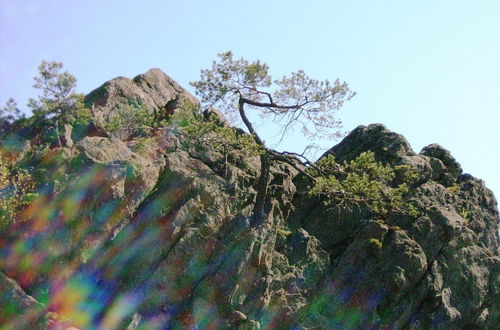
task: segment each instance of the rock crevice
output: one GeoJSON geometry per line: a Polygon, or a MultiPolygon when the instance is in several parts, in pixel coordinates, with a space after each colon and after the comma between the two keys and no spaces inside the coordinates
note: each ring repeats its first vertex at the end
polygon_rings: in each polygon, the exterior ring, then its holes
{"type": "MultiPolygon", "coordinates": [[[[309,194],[310,179],[298,170],[307,167],[296,160],[271,166],[269,194],[265,204],[269,214],[262,226],[252,228],[249,219],[256,193],[254,187],[259,169],[258,159],[245,158],[240,150],[229,150],[230,156],[241,161],[229,163],[221,170],[224,157],[211,149],[189,153],[179,147],[185,138],[168,129],[158,129],[138,148],[138,138],[121,139],[104,136],[85,136],[70,146],[50,151],[58,155],[57,162],[41,161],[51,174],[46,179],[53,192],[45,199],[46,210],[25,224],[26,231],[0,246],[1,252],[0,273],[4,301],[13,298],[16,314],[7,314],[9,324],[29,324],[38,320],[33,311],[44,314],[46,325],[57,320],[82,328],[125,328],[346,329],[396,329],[467,328],[491,329],[500,323],[500,270],[498,226],[499,218],[495,197],[482,181],[463,173],[460,165],[447,150],[434,143],[416,154],[404,137],[379,124],[357,127],[345,139],[324,154],[332,154],[339,162],[352,160],[365,151],[372,151],[378,161],[394,166],[409,165],[417,176],[407,196],[418,212],[415,216],[393,211],[386,219],[375,219],[368,208],[335,210],[324,206],[320,198],[309,194]],[[22,265],[37,250],[37,272],[27,272],[22,265]],[[22,289],[44,299],[45,306],[23,294],[22,289]],[[30,242],[29,249],[13,249],[26,241],[30,242]]],[[[87,95],[84,101],[104,118],[123,105],[140,102],[148,112],[176,112],[182,99],[198,101],[159,69],[153,69],[132,79],[122,77],[111,80],[87,95]]],[[[229,124],[216,110],[212,110],[222,126],[229,124]]]]}

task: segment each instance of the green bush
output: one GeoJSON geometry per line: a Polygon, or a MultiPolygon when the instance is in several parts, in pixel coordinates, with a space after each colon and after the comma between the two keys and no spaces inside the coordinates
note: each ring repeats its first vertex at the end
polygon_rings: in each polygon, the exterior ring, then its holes
{"type": "Polygon", "coordinates": [[[150,113],[144,105],[140,103],[131,103],[124,105],[118,105],[109,113],[103,126],[104,129],[111,135],[118,138],[123,139],[136,136],[144,136],[149,134],[153,127],[154,121],[154,114],[150,113]]]}
{"type": "Polygon", "coordinates": [[[355,205],[359,206],[363,205],[368,206],[375,215],[384,218],[389,213],[397,210],[414,213],[414,207],[410,204],[404,201],[404,196],[408,191],[408,186],[407,182],[394,186],[393,183],[396,175],[393,167],[376,161],[375,156],[373,152],[363,152],[356,158],[350,162],[337,163],[333,155],[329,155],[319,160],[315,167],[310,168],[310,173],[314,177],[315,182],[309,193],[323,197],[325,205],[331,207],[345,207],[349,208],[355,205]]]}
{"type": "Polygon", "coordinates": [[[34,192],[36,184],[32,176],[27,171],[21,170],[14,171],[6,158],[0,156],[0,231],[12,224],[15,223],[18,216],[37,196],[34,192]]]}
{"type": "Polygon", "coordinates": [[[181,148],[189,152],[201,152],[211,150],[221,153],[227,164],[231,149],[239,152],[248,157],[257,156],[262,153],[262,147],[257,144],[251,135],[243,133],[232,127],[221,124],[214,114],[206,118],[200,114],[196,105],[188,101],[184,101],[176,111],[169,117],[168,122],[169,126],[174,132],[182,137],[181,142],[181,148]]]}

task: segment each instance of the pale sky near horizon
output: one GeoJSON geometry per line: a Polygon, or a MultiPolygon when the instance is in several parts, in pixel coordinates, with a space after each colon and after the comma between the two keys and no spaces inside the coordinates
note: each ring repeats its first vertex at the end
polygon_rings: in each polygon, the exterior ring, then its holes
{"type": "MultiPolygon", "coordinates": [[[[200,70],[209,67],[217,53],[232,49],[236,57],[268,62],[271,74],[277,78],[301,68],[316,79],[345,80],[359,94],[337,113],[348,132],[361,124],[382,123],[392,130],[405,136],[417,153],[429,143],[439,143],[451,152],[466,172],[485,180],[487,186],[500,196],[500,22],[500,1],[496,0],[387,0],[247,1],[214,0],[210,1],[130,0],[87,1],[49,0],[0,0],[0,106],[13,96],[23,110],[28,99],[38,93],[32,87],[39,63],[43,60],[63,62],[66,69],[78,78],[78,92],[87,93],[104,82],[117,76],[133,77],[153,67],[159,67],[191,92],[189,82],[199,79],[200,70]]],[[[301,152],[306,143],[299,131],[290,133],[279,148],[301,152]]],[[[265,126],[259,126],[269,144],[273,143],[273,133],[265,126]]],[[[321,146],[330,147],[339,141],[323,141],[321,146]]]]}

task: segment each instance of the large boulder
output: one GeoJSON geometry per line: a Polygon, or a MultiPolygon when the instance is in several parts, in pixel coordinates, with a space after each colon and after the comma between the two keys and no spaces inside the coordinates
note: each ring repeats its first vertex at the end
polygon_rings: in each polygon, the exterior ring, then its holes
{"type": "Polygon", "coordinates": [[[173,111],[180,99],[185,98],[195,103],[199,102],[175,81],[159,69],[150,69],[150,70],[131,79],[123,77],[118,77],[111,80],[91,92],[86,96],[84,101],[87,106],[94,106],[94,110],[104,116],[106,116],[118,107],[126,105],[144,105],[148,112],[152,113],[155,111],[173,111]]]}
{"type": "MultiPolygon", "coordinates": [[[[141,131],[150,130],[155,126],[150,119],[159,123],[187,102],[197,105],[199,101],[158,68],[150,70],[131,79],[123,77],[118,77],[107,82],[87,95],[84,101],[86,106],[91,108],[97,130],[92,131],[104,132],[106,136],[118,137],[123,140],[129,140],[134,137],[142,135],[141,131]]],[[[93,130],[89,126],[88,131],[93,130]]]]}
{"type": "Polygon", "coordinates": [[[378,161],[389,162],[397,162],[406,156],[410,156],[415,154],[406,139],[401,135],[391,131],[381,124],[372,124],[368,126],[361,125],[356,128],[338,144],[327,151],[322,157],[326,155],[333,154],[337,161],[341,162],[345,160],[351,160],[355,158],[361,153],[365,151],[373,151],[378,161]]]}

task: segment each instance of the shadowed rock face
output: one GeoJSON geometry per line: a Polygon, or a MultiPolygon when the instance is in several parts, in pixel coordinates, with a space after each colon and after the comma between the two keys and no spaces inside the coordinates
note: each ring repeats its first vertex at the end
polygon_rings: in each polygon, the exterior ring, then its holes
{"type": "MultiPolygon", "coordinates": [[[[332,214],[316,201],[316,207],[306,214],[299,212],[301,225],[312,235],[317,236],[332,258],[332,266],[320,292],[319,297],[330,302],[316,317],[308,311],[309,324],[329,324],[333,327],[356,327],[367,324],[396,327],[437,328],[474,326],[487,329],[498,322],[499,310],[493,302],[499,299],[498,285],[499,281],[498,236],[498,210],[494,197],[482,181],[463,173],[460,166],[447,150],[436,144],[425,147],[419,155],[415,154],[401,135],[389,131],[382,125],[359,126],[339,144],[328,151],[340,160],[351,160],[364,151],[374,151],[377,159],[396,165],[408,164],[413,166],[420,177],[411,189],[410,198],[421,213],[416,217],[394,213],[383,221],[367,218],[364,213],[332,214]],[[346,316],[349,311],[359,313],[357,321],[349,325],[346,316]],[[377,249],[369,242],[372,237],[383,244],[377,249]]],[[[301,205],[309,203],[301,200],[301,205]]]]}
{"type": "MultiPolygon", "coordinates": [[[[29,324],[46,308],[53,312],[45,323],[65,321],[76,327],[134,328],[339,329],[384,328],[470,328],[490,329],[499,323],[500,274],[498,225],[499,217],[495,198],[482,181],[462,172],[460,165],[443,147],[433,144],[416,154],[404,138],[379,124],[357,127],[341,142],[329,151],[340,161],[353,159],[364,151],[374,151],[377,160],[394,165],[410,164],[418,175],[409,196],[418,210],[418,217],[394,213],[384,220],[370,218],[370,210],[332,211],[324,207],[322,201],[307,194],[308,180],[289,164],[276,164],[271,170],[270,194],[266,206],[269,216],[261,228],[251,228],[248,220],[255,195],[254,186],[260,166],[258,159],[245,158],[239,150],[232,150],[227,168],[221,170],[225,157],[212,149],[191,154],[175,147],[187,141],[170,130],[160,130],[139,149],[138,141],[94,136],[84,137],[72,147],[58,150],[58,162],[48,163],[52,174],[46,179],[54,188],[23,228],[25,232],[1,242],[0,268],[10,279],[0,274],[1,289],[16,302],[16,314],[8,314],[10,324],[29,324]],[[23,288],[35,298],[24,296],[23,288]],[[33,299],[43,300],[44,307],[33,299]]],[[[118,105],[136,98],[150,110],[175,111],[175,103],[182,97],[193,98],[160,70],[154,69],[133,79],[116,78],[87,95],[86,102],[97,105],[104,116],[118,105]]],[[[220,123],[227,124],[219,113],[220,123]]]]}

